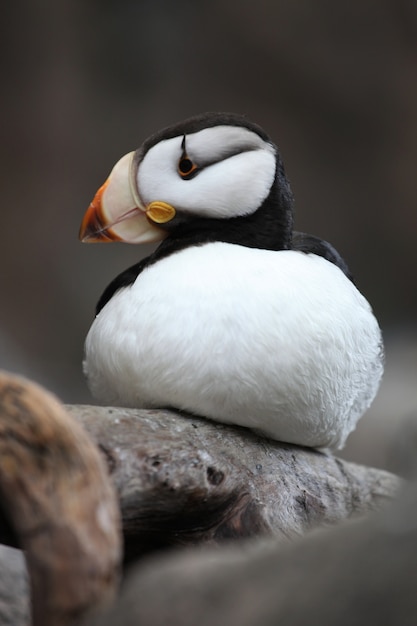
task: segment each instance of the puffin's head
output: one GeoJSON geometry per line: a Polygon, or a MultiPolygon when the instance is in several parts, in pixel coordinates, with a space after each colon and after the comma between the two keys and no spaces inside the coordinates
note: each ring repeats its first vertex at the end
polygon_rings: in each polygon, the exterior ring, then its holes
{"type": "Polygon", "coordinates": [[[274,191],[279,204],[286,203],[285,212],[291,214],[291,194],[277,150],[261,128],[239,115],[219,113],[201,115],[163,130],[149,138],[139,149],[124,156],[117,162],[105,183],[97,192],[84,217],[80,231],[80,239],[86,242],[121,241],[132,243],[148,243],[162,240],[177,226],[195,218],[206,218],[220,220],[249,216],[255,213],[274,191]]]}

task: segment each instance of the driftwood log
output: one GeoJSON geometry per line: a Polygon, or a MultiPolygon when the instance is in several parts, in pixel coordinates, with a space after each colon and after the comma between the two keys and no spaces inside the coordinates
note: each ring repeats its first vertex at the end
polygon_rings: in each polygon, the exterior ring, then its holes
{"type": "Polygon", "coordinates": [[[404,424],[394,445],[398,466],[411,480],[403,485],[398,494],[387,506],[367,516],[349,520],[335,526],[316,529],[295,541],[283,543],[272,537],[242,541],[221,548],[179,551],[147,560],[132,569],[117,601],[107,614],[89,622],[87,626],[137,626],[142,623],[157,626],[217,626],[222,623],[231,626],[303,626],[307,624],[325,626],[349,626],[356,624],[371,626],[414,626],[417,622],[417,415],[404,424]]]}
{"type": "Polygon", "coordinates": [[[406,490],[388,511],[370,515],[369,519],[351,520],[335,527],[315,530],[294,542],[285,545],[272,539],[244,541],[221,549],[182,551],[146,561],[131,572],[118,600],[105,617],[89,622],[87,626],[220,626],[307,626],[415,626],[417,622],[417,482],[406,490]]]}
{"type": "Polygon", "coordinates": [[[227,540],[273,537],[275,547],[299,537],[315,526],[329,525],[380,508],[398,489],[399,479],[389,473],[344,462],[327,453],[267,440],[245,429],[219,425],[204,419],[169,411],[145,411],[69,405],[66,410],[48,394],[27,381],[6,375],[0,375],[0,542],[24,548],[30,577],[35,624],[45,626],[75,623],[81,616],[110,597],[117,581],[119,551],[118,536],[119,524],[111,481],[116,489],[125,544],[125,561],[130,563],[143,555],[166,547],[205,544],[212,548],[227,540]]]}
{"type": "Polygon", "coordinates": [[[125,560],[130,561],[153,550],[178,545],[205,543],[215,544],[225,540],[271,534],[283,539],[295,538],[315,526],[334,523],[379,508],[398,488],[398,479],[391,474],[339,460],[331,454],[268,440],[246,429],[227,426],[170,411],[114,409],[91,406],[67,406],[71,415],[81,422],[104,454],[120,499],[125,545],[125,560]]]}

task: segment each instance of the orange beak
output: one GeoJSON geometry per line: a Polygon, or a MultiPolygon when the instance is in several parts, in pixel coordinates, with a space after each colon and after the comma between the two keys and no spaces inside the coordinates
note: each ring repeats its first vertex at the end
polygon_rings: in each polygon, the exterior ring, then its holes
{"type": "MultiPolygon", "coordinates": [[[[147,206],[143,205],[136,188],[134,177],[134,151],[123,157],[117,162],[105,183],[98,190],[86,212],[82,221],[79,234],[81,241],[89,243],[121,241],[131,243],[149,243],[160,241],[166,237],[167,233],[156,225],[173,218],[162,206],[163,219],[161,219],[161,203],[151,203],[147,206]]],[[[172,210],[175,216],[175,209],[166,205],[172,210]]]]}
{"type": "Polygon", "coordinates": [[[80,240],[84,243],[111,242],[119,239],[119,237],[106,226],[102,211],[102,197],[105,190],[109,183],[109,179],[107,179],[103,185],[99,189],[95,195],[84,216],[81,225],[79,235],[80,240]]]}

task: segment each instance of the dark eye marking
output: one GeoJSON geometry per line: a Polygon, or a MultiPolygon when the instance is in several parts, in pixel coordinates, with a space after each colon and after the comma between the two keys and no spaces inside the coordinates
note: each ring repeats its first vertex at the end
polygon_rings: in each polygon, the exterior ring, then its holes
{"type": "Polygon", "coordinates": [[[180,174],[186,175],[190,173],[193,169],[195,166],[193,162],[189,158],[185,156],[186,157],[182,157],[179,163],[178,168],[180,172],[180,174]]]}
{"type": "Polygon", "coordinates": [[[191,179],[195,176],[199,169],[197,165],[192,161],[187,154],[186,147],[186,137],[184,134],[181,146],[182,152],[178,165],[178,172],[182,179],[187,180],[191,179]]]}
{"type": "Polygon", "coordinates": [[[224,146],[224,152],[220,155],[218,155],[214,158],[205,160],[197,165],[187,154],[186,145],[186,136],[184,134],[181,145],[182,153],[178,163],[178,172],[183,180],[187,180],[191,179],[202,170],[207,167],[226,160],[243,153],[259,150],[260,146],[251,143],[243,142],[239,145],[224,146]]]}

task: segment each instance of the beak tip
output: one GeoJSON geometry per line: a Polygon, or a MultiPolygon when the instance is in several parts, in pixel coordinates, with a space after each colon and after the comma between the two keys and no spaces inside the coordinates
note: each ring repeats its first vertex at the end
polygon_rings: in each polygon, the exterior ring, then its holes
{"type": "Polygon", "coordinates": [[[117,241],[119,238],[114,234],[106,229],[98,231],[92,228],[91,229],[85,228],[87,229],[81,229],[79,233],[79,240],[83,243],[91,244],[92,243],[105,243],[117,241]]]}
{"type": "Polygon", "coordinates": [[[88,241],[88,236],[83,227],[81,225],[81,227],[78,234],[78,238],[80,242],[84,243],[88,241]]]}
{"type": "Polygon", "coordinates": [[[102,216],[101,203],[101,188],[98,193],[88,208],[82,221],[79,232],[79,238],[82,243],[92,243],[112,240],[107,235],[107,229],[102,216]]]}
{"type": "Polygon", "coordinates": [[[79,240],[83,243],[91,243],[99,237],[103,228],[98,224],[96,219],[91,219],[91,213],[90,211],[88,220],[85,216],[80,227],[79,234],[78,233],[79,240]]]}

